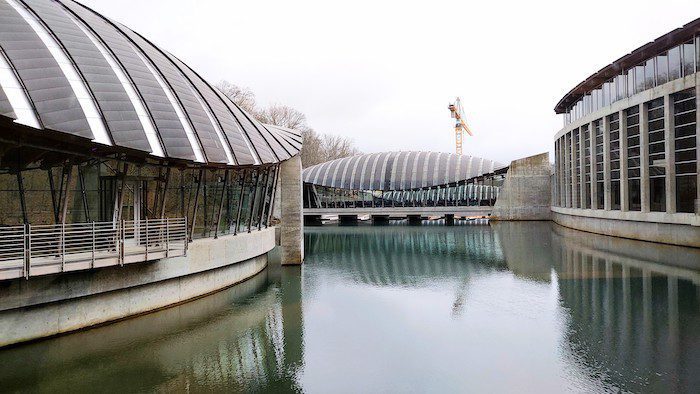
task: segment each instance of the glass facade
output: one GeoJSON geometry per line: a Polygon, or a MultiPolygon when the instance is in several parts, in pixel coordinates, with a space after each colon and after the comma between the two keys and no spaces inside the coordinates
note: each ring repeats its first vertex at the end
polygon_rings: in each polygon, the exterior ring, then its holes
{"type": "Polygon", "coordinates": [[[692,213],[699,214],[698,167],[698,144],[697,79],[692,78],[700,69],[700,35],[695,37],[624,70],[584,94],[564,112],[565,126],[598,111],[610,111],[602,117],[590,119],[566,130],[555,142],[555,165],[553,205],[569,208],[599,209],[687,214],[692,213]],[[609,106],[624,99],[627,108],[619,106],[612,113],[609,106]],[[653,89],[665,84],[662,89],[653,89]]]}
{"type": "Polygon", "coordinates": [[[628,207],[630,211],[641,211],[641,154],[639,118],[639,106],[633,106],[624,111],[626,118],[627,165],[628,201],[628,207]]]}
{"type": "Polygon", "coordinates": [[[696,213],[696,201],[698,197],[698,120],[696,88],[691,88],[650,100],[640,105],[636,105],[573,129],[555,140],[555,166],[553,203],[561,207],[678,213],[696,213]],[[609,178],[609,190],[605,188],[609,178]]]}
{"type": "Polygon", "coordinates": [[[19,207],[20,195],[25,194],[27,223],[39,225],[61,223],[59,200],[67,193],[64,189],[68,184],[68,197],[66,223],[83,223],[119,220],[133,221],[164,218],[187,218],[188,230],[193,238],[213,237],[243,231],[249,231],[269,226],[277,169],[276,165],[251,169],[222,169],[170,168],[151,165],[137,165],[107,159],[93,161],[71,166],[26,170],[18,174],[0,174],[0,181],[4,186],[0,192],[0,225],[10,225],[24,222],[23,209],[19,207]],[[261,181],[256,189],[254,181],[261,173],[261,181]],[[254,194],[258,202],[254,208],[251,203],[254,194]],[[116,209],[120,198],[122,202],[120,211],[116,209]]]}
{"type": "Polygon", "coordinates": [[[624,98],[630,97],[643,91],[692,74],[700,70],[700,37],[696,37],[694,40],[690,40],[639,64],[623,71],[617,76],[583,94],[580,100],[568,107],[564,115],[564,125],[568,124],[624,98]]]}
{"type": "Polygon", "coordinates": [[[645,105],[647,113],[648,151],[648,168],[650,187],[649,186],[650,211],[666,212],[666,177],[665,168],[666,162],[665,151],[664,98],[662,97],[651,101],[645,105]]]}
{"type": "Polygon", "coordinates": [[[596,193],[595,200],[596,198],[596,209],[604,209],[604,192],[605,188],[604,181],[604,147],[603,122],[602,120],[598,120],[593,123],[595,136],[595,171],[596,193]]]}
{"type": "Polygon", "coordinates": [[[573,131],[573,145],[572,166],[575,170],[573,176],[573,194],[572,192],[573,200],[573,207],[577,208],[581,208],[580,189],[581,170],[580,155],[580,134],[578,129],[573,131]]]}
{"type": "Polygon", "coordinates": [[[582,208],[591,208],[591,195],[592,189],[591,182],[592,180],[591,175],[591,166],[590,131],[587,125],[582,127],[582,147],[584,166],[583,171],[584,185],[582,202],[583,204],[582,208]]]}
{"type": "Polygon", "coordinates": [[[621,179],[621,175],[620,136],[620,127],[619,114],[615,113],[608,116],[610,132],[610,168],[611,190],[611,210],[621,210],[621,189],[620,185],[621,179]]]}
{"type": "Polygon", "coordinates": [[[494,206],[503,182],[503,175],[496,175],[488,179],[470,180],[462,183],[443,185],[420,189],[383,191],[379,190],[352,190],[328,187],[305,183],[303,189],[303,200],[304,208],[365,208],[398,207],[473,206],[494,206]]]}
{"type": "Polygon", "coordinates": [[[697,153],[697,108],[695,90],[691,89],[677,93],[672,96],[674,129],[674,155],[676,183],[676,212],[694,212],[694,200],[697,195],[697,176],[698,172],[697,153]]]}

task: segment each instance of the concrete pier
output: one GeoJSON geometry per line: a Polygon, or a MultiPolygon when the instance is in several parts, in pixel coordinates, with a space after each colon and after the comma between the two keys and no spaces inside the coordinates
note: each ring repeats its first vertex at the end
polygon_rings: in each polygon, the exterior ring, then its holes
{"type": "Polygon", "coordinates": [[[377,225],[389,224],[389,215],[371,215],[372,224],[377,225]]]}
{"type": "Polygon", "coordinates": [[[303,243],[302,194],[301,167],[301,158],[297,155],[285,161],[280,164],[280,177],[279,181],[280,187],[279,194],[280,217],[281,221],[280,226],[280,245],[282,249],[282,265],[295,265],[302,264],[304,257],[303,243]]]}
{"type": "Polygon", "coordinates": [[[358,222],[358,216],[356,215],[339,215],[338,218],[340,224],[345,225],[356,225],[358,222]]]}
{"type": "Polygon", "coordinates": [[[548,153],[541,154],[517,160],[511,162],[504,183],[490,219],[495,220],[551,220],[551,167],[548,153]]]}
{"type": "Polygon", "coordinates": [[[408,215],[407,217],[409,225],[421,225],[422,221],[422,216],[420,215],[408,215]]]}
{"type": "Polygon", "coordinates": [[[322,216],[320,215],[304,215],[304,225],[307,226],[318,226],[322,225],[322,216]]]}

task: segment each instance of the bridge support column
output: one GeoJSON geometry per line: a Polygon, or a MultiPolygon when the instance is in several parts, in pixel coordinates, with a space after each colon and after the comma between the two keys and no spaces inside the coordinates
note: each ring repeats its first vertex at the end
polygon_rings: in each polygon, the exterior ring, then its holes
{"type": "Polygon", "coordinates": [[[356,225],[358,222],[358,216],[356,215],[339,215],[339,223],[343,225],[356,225]]]}
{"type": "Polygon", "coordinates": [[[389,215],[373,215],[371,216],[372,224],[375,225],[379,225],[388,224],[389,222],[389,215]]]}
{"type": "Polygon", "coordinates": [[[407,217],[409,226],[410,225],[421,225],[422,223],[422,216],[420,215],[408,215],[407,217]]]}
{"type": "Polygon", "coordinates": [[[322,216],[320,215],[304,215],[304,225],[313,226],[318,226],[322,225],[322,216]]]}
{"type": "Polygon", "coordinates": [[[453,214],[445,214],[445,225],[449,226],[453,226],[455,223],[455,215],[453,214]]]}
{"type": "Polygon", "coordinates": [[[280,206],[281,215],[280,219],[280,244],[282,251],[282,256],[281,261],[282,265],[301,265],[304,259],[303,234],[301,164],[301,157],[298,155],[280,163],[280,169],[279,180],[280,190],[278,202],[280,206]]]}

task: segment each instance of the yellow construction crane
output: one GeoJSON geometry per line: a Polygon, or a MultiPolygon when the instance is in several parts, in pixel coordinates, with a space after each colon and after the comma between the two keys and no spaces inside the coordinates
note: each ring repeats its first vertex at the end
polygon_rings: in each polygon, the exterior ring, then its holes
{"type": "Polygon", "coordinates": [[[451,117],[456,120],[455,129],[456,153],[460,155],[463,153],[462,146],[465,133],[473,137],[473,134],[466,122],[464,118],[463,110],[460,99],[461,98],[457,97],[455,102],[448,105],[448,109],[449,109],[451,113],[451,117]]]}

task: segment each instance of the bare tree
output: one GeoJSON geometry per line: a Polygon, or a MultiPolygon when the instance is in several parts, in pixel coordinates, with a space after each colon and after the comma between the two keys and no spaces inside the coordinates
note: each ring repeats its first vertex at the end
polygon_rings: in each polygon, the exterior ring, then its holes
{"type": "Polygon", "coordinates": [[[306,122],[306,117],[304,114],[297,110],[288,106],[279,104],[273,104],[268,107],[256,112],[257,119],[263,123],[275,125],[299,131],[302,131],[310,129],[306,122]]]}
{"type": "Polygon", "coordinates": [[[251,115],[255,115],[257,108],[255,94],[248,88],[242,88],[225,80],[223,80],[216,84],[216,87],[225,95],[240,107],[251,115]]]}
{"type": "Polygon", "coordinates": [[[304,168],[321,163],[332,160],[356,155],[361,153],[354,145],[353,141],[348,138],[331,134],[326,134],[320,135],[312,129],[302,131],[303,143],[303,147],[301,153],[302,165],[304,168]]]}
{"type": "Polygon", "coordinates": [[[333,134],[324,134],[320,135],[307,124],[306,116],[294,108],[280,104],[274,104],[262,109],[257,107],[255,95],[250,89],[240,87],[227,81],[223,80],[216,85],[222,92],[243,109],[262,123],[274,125],[296,130],[302,134],[303,144],[300,154],[303,168],[335,159],[347,157],[361,153],[355,146],[351,139],[333,134]]]}

